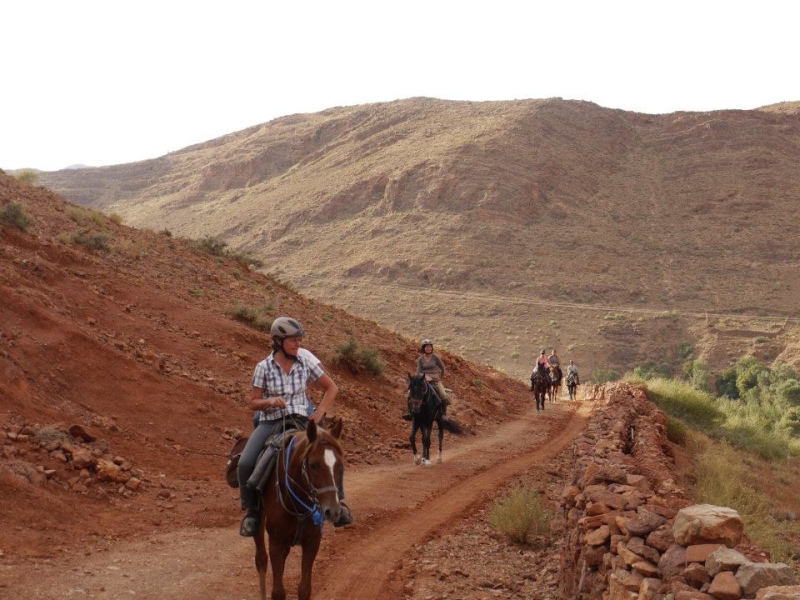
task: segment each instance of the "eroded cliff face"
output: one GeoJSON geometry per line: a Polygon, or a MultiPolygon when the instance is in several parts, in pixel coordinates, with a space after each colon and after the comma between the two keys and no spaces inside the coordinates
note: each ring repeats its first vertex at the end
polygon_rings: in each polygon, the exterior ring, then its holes
{"type": "MultiPolygon", "coordinates": [[[[576,439],[572,448],[574,468],[571,483],[564,488],[561,501],[565,519],[561,558],[561,591],[564,598],[618,600],[705,599],[734,600],[766,596],[775,591],[771,586],[786,586],[795,582],[790,566],[765,562],[764,557],[743,535],[743,525],[738,513],[731,508],[692,504],[677,478],[666,435],[666,417],[647,397],[644,387],[627,384],[611,384],[593,388],[586,397],[599,405],[582,436],[576,439]]],[[[792,588],[785,588],[782,593],[793,594],[792,588]]]]}

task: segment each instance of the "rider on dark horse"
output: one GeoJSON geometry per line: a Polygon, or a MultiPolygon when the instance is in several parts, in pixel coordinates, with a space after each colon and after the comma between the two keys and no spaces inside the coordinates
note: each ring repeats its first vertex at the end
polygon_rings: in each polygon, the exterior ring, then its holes
{"type": "MultiPolygon", "coordinates": [[[[421,353],[417,360],[416,375],[424,375],[426,380],[430,383],[441,404],[441,414],[445,416],[447,407],[451,402],[450,398],[442,382],[445,372],[445,366],[440,356],[433,352],[433,345],[431,339],[423,339],[420,350],[421,353]]],[[[411,416],[409,412],[403,415],[404,420],[411,420],[411,416]]]]}
{"type": "Polygon", "coordinates": [[[546,378],[549,386],[552,383],[550,375],[550,363],[546,355],[546,349],[542,349],[538,358],[534,372],[535,373],[538,371],[543,372],[546,378]]]}

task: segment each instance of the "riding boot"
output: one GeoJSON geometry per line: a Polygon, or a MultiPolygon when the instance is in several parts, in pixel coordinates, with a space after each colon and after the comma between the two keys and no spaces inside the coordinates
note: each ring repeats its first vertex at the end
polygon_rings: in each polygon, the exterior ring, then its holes
{"type": "Polygon", "coordinates": [[[247,512],[242,520],[240,527],[240,536],[245,537],[254,537],[260,525],[261,517],[259,511],[255,509],[248,509],[247,512]]]}
{"type": "Polygon", "coordinates": [[[338,520],[334,524],[335,529],[336,528],[350,525],[355,521],[349,508],[345,503],[340,501],[340,515],[338,520]]]}

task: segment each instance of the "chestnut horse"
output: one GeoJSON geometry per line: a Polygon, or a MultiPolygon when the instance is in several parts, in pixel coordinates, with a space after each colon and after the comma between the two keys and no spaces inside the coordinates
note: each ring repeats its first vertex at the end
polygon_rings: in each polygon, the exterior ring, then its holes
{"type": "Polygon", "coordinates": [[[338,491],[342,484],[344,468],[343,450],[339,441],[343,422],[338,419],[328,432],[310,420],[305,431],[287,433],[278,454],[277,463],[261,496],[261,522],[254,538],[256,550],[255,562],[259,578],[261,600],[266,600],[266,575],[268,559],[265,543],[265,533],[269,540],[269,560],[272,564],[273,578],[271,599],[284,600],[286,596],[283,580],[285,562],[292,546],[299,544],[302,549],[301,577],[298,589],[298,600],[309,600],[311,596],[311,577],[313,565],[320,546],[324,519],[334,524],[340,516],[340,505],[338,491]]]}
{"type": "Polygon", "coordinates": [[[560,373],[558,365],[550,365],[550,387],[548,391],[549,399],[551,403],[555,402],[561,392],[562,382],[562,377],[560,373]]]}

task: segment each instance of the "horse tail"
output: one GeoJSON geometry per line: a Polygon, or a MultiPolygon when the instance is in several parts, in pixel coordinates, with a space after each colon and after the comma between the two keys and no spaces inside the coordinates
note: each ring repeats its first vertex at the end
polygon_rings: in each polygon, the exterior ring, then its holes
{"type": "Polygon", "coordinates": [[[457,423],[450,420],[446,418],[441,419],[442,426],[445,430],[453,433],[458,435],[462,435],[466,432],[463,427],[457,423]]]}

